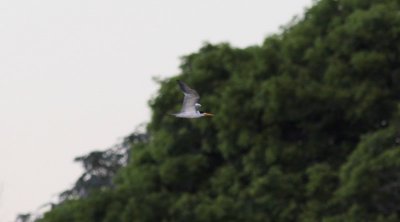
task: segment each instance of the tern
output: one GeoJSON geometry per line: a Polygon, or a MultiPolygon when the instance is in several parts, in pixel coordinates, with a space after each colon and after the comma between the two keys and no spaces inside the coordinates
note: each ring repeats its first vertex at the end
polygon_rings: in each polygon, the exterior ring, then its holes
{"type": "Polygon", "coordinates": [[[176,117],[181,118],[198,118],[206,116],[213,116],[213,114],[199,111],[199,108],[202,106],[198,103],[200,98],[200,97],[198,93],[193,89],[191,89],[188,85],[183,82],[179,80],[178,79],[178,83],[180,88],[184,95],[184,98],[181,111],[179,113],[171,114],[176,117]]]}

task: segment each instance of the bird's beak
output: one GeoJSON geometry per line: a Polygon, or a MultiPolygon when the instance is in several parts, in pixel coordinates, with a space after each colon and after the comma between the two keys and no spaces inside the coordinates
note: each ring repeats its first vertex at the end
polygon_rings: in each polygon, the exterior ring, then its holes
{"type": "Polygon", "coordinates": [[[213,114],[209,113],[203,113],[205,117],[206,116],[213,116],[213,114]]]}

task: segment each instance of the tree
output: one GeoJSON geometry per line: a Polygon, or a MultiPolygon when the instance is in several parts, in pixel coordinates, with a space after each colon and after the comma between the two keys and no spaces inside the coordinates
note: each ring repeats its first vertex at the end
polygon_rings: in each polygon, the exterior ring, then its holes
{"type": "Polygon", "coordinates": [[[29,213],[25,213],[27,214],[19,214],[17,217],[15,221],[18,222],[28,222],[32,221],[30,220],[31,218],[31,214],[29,213]]]}
{"type": "Polygon", "coordinates": [[[399,141],[400,49],[400,29],[399,2],[394,0],[319,0],[300,18],[285,27],[281,33],[266,38],[262,45],[239,49],[226,44],[206,44],[198,51],[182,58],[181,75],[159,81],[161,87],[156,97],[150,101],[152,118],[146,130],[145,142],[127,141],[131,148],[127,164],[113,165],[103,164],[102,160],[119,159],[102,152],[96,152],[78,159],[84,163],[87,171],[81,181],[90,184],[94,180],[108,185],[82,196],[65,201],[46,214],[40,221],[81,221],[85,222],[112,221],[349,221],[395,221],[399,219],[400,209],[397,204],[400,200],[399,141]],[[184,120],[165,115],[179,110],[182,95],[176,84],[178,78],[185,81],[200,92],[202,106],[216,114],[212,119],[184,120]]]}

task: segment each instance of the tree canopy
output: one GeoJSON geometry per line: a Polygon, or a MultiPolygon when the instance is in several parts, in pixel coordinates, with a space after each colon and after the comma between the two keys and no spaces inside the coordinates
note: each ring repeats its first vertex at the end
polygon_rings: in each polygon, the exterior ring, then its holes
{"type": "Polygon", "coordinates": [[[145,139],[127,140],[129,157],[126,164],[119,164],[122,157],[112,153],[95,152],[77,159],[84,163],[87,173],[79,181],[94,189],[79,189],[44,215],[39,222],[105,222],[196,221],[201,222],[224,221],[400,221],[400,12],[400,2],[395,0],[319,0],[303,16],[284,27],[281,33],[267,37],[261,45],[244,48],[235,48],[226,43],[205,45],[196,52],[182,57],[181,74],[161,81],[158,95],[149,102],[152,112],[152,119],[148,125],[145,139]],[[200,93],[203,108],[215,114],[215,117],[192,120],[174,118],[167,114],[180,110],[182,96],[176,83],[178,79],[183,80],[200,93]],[[102,164],[100,156],[115,164],[102,164]]]}

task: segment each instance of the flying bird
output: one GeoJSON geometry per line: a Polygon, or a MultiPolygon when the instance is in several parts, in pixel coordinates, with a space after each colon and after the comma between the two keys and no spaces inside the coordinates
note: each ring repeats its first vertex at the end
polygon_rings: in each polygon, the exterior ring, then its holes
{"type": "Polygon", "coordinates": [[[181,111],[179,113],[171,114],[176,117],[181,118],[198,118],[206,116],[213,116],[213,114],[199,111],[199,108],[202,106],[198,103],[200,98],[200,97],[198,93],[193,89],[191,89],[188,85],[183,82],[179,80],[178,79],[178,83],[180,88],[184,95],[184,98],[181,111]]]}

